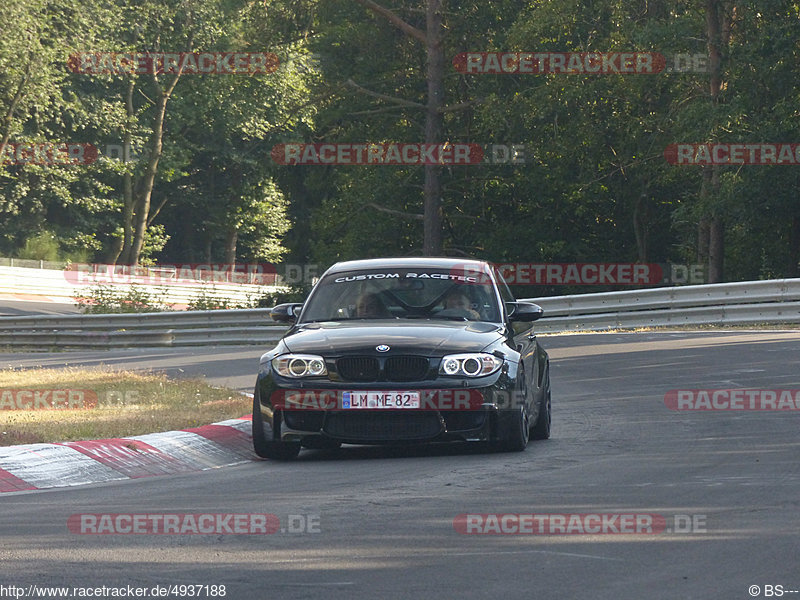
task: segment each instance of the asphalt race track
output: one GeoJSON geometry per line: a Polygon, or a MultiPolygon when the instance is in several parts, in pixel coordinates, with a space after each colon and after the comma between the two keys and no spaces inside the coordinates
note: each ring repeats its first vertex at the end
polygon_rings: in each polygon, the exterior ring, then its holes
{"type": "Polygon", "coordinates": [[[44,315],[61,315],[80,314],[81,311],[73,304],[68,304],[52,302],[36,301],[29,298],[16,300],[5,295],[0,295],[0,317],[8,317],[44,315]]]}
{"type": "MultiPolygon", "coordinates": [[[[800,553],[800,411],[673,411],[664,404],[668,390],[712,388],[800,389],[800,331],[565,335],[540,337],[552,358],[554,432],[551,440],[532,442],[525,453],[493,454],[465,445],[418,448],[345,447],[337,451],[304,451],[293,464],[261,461],[199,473],[3,495],[0,499],[0,576],[2,585],[76,587],[182,585],[225,586],[225,598],[353,598],[736,599],[800,595],[800,574],[796,560],[800,553]],[[67,528],[68,517],[81,513],[269,513],[279,516],[281,529],[271,535],[183,535],[77,534],[67,528]],[[487,526],[480,534],[459,532],[453,524],[458,515],[524,514],[659,515],[667,529],[662,532],[615,533],[611,524],[602,532],[502,535],[487,526]]],[[[143,350],[105,353],[7,354],[0,357],[4,366],[99,364],[162,369],[173,375],[205,374],[210,381],[246,390],[252,386],[260,349],[245,348],[143,350]]],[[[209,599],[211,587],[194,596],[209,599]]]]}

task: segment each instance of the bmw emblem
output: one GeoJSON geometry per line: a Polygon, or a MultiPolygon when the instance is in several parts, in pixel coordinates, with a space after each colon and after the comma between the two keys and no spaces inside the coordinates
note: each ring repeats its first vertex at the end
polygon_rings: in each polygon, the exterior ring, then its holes
{"type": "Polygon", "coordinates": [[[390,350],[390,346],[383,344],[376,346],[377,351],[382,353],[387,352],[390,350]]]}

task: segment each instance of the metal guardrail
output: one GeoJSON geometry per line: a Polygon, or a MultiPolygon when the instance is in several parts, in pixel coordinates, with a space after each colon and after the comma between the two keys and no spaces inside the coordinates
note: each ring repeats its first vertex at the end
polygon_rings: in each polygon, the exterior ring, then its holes
{"type": "Polygon", "coordinates": [[[270,309],[242,309],[236,310],[191,311],[120,314],[73,315],[6,317],[0,318],[0,347],[37,349],[42,350],[77,348],[87,349],[106,348],[244,344],[268,344],[276,342],[286,330],[285,324],[273,322],[269,317],[270,309]]]}
{"type": "MultiPolygon", "coordinates": [[[[544,332],[716,324],[800,323],[800,279],[779,280],[678,287],[525,299],[540,304],[546,315],[536,323],[536,331],[544,332]]],[[[240,344],[272,345],[286,330],[286,324],[272,322],[269,317],[270,309],[246,309],[240,310],[168,312],[100,315],[0,317],[0,347],[38,349],[151,347],[240,344]]]]}
{"type": "Polygon", "coordinates": [[[197,327],[261,326],[273,327],[282,325],[269,320],[270,308],[251,309],[190,311],[177,311],[142,313],[67,315],[18,316],[0,318],[0,332],[17,331],[28,328],[55,330],[61,329],[104,330],[154,329],[160,327],[175,329],[189,329],[197,327]]]}
{"type": "Polygon", "coordinates": [[[537,331],[548,332],[579,330],[599,330],[664,326],[727,325],[770,323],[800,323],[800,279],[777,280],[671,287],[626,291],[524,299],[542,305],[545,317],[537,324],[537,331]]]}

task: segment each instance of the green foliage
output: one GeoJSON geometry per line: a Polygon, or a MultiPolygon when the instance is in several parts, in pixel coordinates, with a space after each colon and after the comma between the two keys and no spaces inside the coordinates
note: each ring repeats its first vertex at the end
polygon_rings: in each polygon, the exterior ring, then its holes
{"type": "Polygon", "coordinates": [[[170,310],[163,302],[163,295],[152,294],[133,283],[125,289],[120,289],[106,285],[99,285],[88,289],[85,294],[76,297],[76,305],[85,314],[128,313],[156,312],[170,310]]]}
{"type": "MultiPolygon", "coordinates": [[[[726,218],[728,274],[732,279],[791,272],[789,224],[800,216],[796,193],[798,168],[776,166],[720,167],[720,193],[701,198],[702,169],[668,164],[662,152],[673,143],[787,141],[798,137],[797,83],[800,79],[796,34],[799,24],[797,3],[778,0],[770,3],[739,2],[723,64],[724,91],[720,105],[711,105],[707,73],[663,73],[655,75],[473,75],[448,72],[445,81],[448,104],[474,103],[469,109],[446,112],[446,140],[484,144],[525,144],[527,161],[521,166],[488,165],[450,168],[442,172],[447,253],[504,261],[543,262],[695,262],[697,222],[702,215],[723,214],[726,218]]],[[[704,6],[669,0],[650,2],[539,0],[531,2],[462,3],[446,12],[446,56],[466,51],[652,51],[668,57],[707,52],[704,6]]],[[[424,103],[424,49],[377,16],[344,0],[320,8],[320,32],[311,42],[323,65],[330,101],[317,116],[317,141],[419,141],[422,136],[420,111],[340,85],[348,78],[386,97],[424,103]]],[[[376,167],[308,167],[302,175],[307,197],[292,196],[297,214],[311,218],[305,255],[317,262],[381,255],[419,254],[421,246],[420,221],[422,168],[376,167]],[[375,210],[376,203],[395,212],[375,210]]],[[[393,9],[411,24],[421,28],[420,12],[404,5],[393,9]]]]}
{"type": "Polygon", "coordinates": [[[266,293],[254,300],[253,308],[271,308],[279,304],[286,303],[303,303],[310,292],[310,286],[295,285],[289,287],[286,291],[272,292],[266,293]]]}
{"type": "Polygon", "coordinates": [[[214,294],[214,290],[213,286],[204,286],[201,290],[188,304],[187,310],[218,310],[256,308],[255,300],[250,300],[243,302],[232,302],[228,299],[214,294]]]}
{"type": "Polygon", "coordinates": [[[26,239],[21,248],[14,254],[21,259],[28,259],[67,263],[78,262],[87,262],[90,252],[86,247],[92,243],[90,236],[80,236],[70,239],[58,239],[52,231],[43,230],[26,239]]]}
{"type": "Polygon", "coordinates": [[[139,264],[145,266],[152,266],[157,263],[152,257],[163,249],[170,237],[166,232],[166,227],[162,224],[150,225],[146,231],[144,244],[139,264]]]}
{"type": "Polygon", "coordinates": [[[281,303],[290,302],[303,302],[311,289],[301,286],[291,286],[284,291],[266,292],[259,294],[247,295],[245,302],[235,302],[215,294],[213,286],[205,286],[189,303],[187,310],[219,310],[236,309],[269,308],[281,303]]]}
{"type": "MultiPolygon", "coordinates": [[[[388,166],[278,166],[269,151],[284,142],[421,142],[425,136],[423,107],[427,98],[425,46],[354,0],[197,0],[106,0],[17,0],[0,4],[0,142],[89,142],[101,150],[97,161],[82,166],[0,163],[0,255],[22,254],[47,259],[114,262],[121,243],[126,177],[137,187],[151,153],[158,93],[171,80],[169,75],[84,75],[64,68],[69,55],[80,51],[269,51],[279,55],[281,68],[271,75],[181,75],[169,100],[141,262],[147,264],[186,262],[279,261],[328,264],[350,258],[421,253],[424,168],[388,166]],[[135,151],[125,158],[118,155],[127,136],[135,151]],[[128,85],[132,85],[132,114],[126,110],[128,85]]],[[[504,262],[694,262],[699,218],[710,214],[725,216],[727,277],[731,279],[797,275],[797,237],[791,227],[800,220],[800,169],[787,166],[720,167],[718,193],[701,195],[701,169],[668,165],[662,153],[670,143],[794,142],[800,135],[800,47],[797,43],[800,8],[791,0],[746,0],[738,3],[722,65],[724,88],[718,105],[710,103],[707,73],[664,73],[653,75],[476,75],[445,69],[445,142],[525,145],[525,165],[464,165],[441,170],[446,253],[504,262]]],[[[653,51],[665,55],[707,53],[705,5],[678,0],[501,0],[445,3],[445,56],[472,51],[653,51]]],[[[425,29],[425,1],[384,4],[413,27],[425,29]]],[[[267,307],[290,297],[274,294],[261,300],[267,307]]],[[[216,304],[211,295],[196,299],[197,308],[216,304]]]]}
{"type": "Polygon", "coordinates": [[[223,298],[219,298],[209,294],[204,288],[198,295],[191,300],[186,310],[198,311],[199,310],[223,310],[233,308],[241,308],[238,306],[232,307],[227,299],[223,298]]]}
{"type": "Polygon", "coordinates": [[[42,260],[54,262],[61,259],[59,244],[53,233],[46,231],[42,231],[26,240],[23,247],[18,253],[18,257],[22,259],[27,259],[42,260]]]}

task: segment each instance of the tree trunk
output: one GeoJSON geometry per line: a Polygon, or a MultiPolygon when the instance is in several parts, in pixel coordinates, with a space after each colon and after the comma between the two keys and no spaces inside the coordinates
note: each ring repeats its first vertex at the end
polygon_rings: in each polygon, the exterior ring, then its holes
{"type": "MultiPolygon", "coordinates": [[[[426,106],[425,144],[443,144],[443,122],[445,60],[442,37],[443,35],[442,0],[426,0],[426,30],[422,31],[407,23],[390,10],[371,0],[354,0],[358,3],[384,18],[410,36],[425,44],[427,53],[427,80],[428,94],[426,106]]],[[[443,251],[442,210],[441,165],[426,165],[424,168],[423,253],[427,256],[441,255],[443,251]]]]}
{"type": "Polygon", "coordinates": [[[150,153],[145,171],[136,188],[135,209],[134,221],[135,227],[130,252],[130,265],[138,265],[144,242],[153,188],[163,147],[163,127],[166,111],[167,97],[164,93],[158,97],[150,146],[150,153]]]}
{"type": "Polygon", "coordinates": [[[113,240],[111,247],[106,257],[106,263],[109,264],[115,265],[119,259],[122,250],[123,244],[123,239],[116,237],[113,240]]]}
{"type": "Polygon", "coordinates": [[[711,221],[709,231],[709,266],[708,283],[719,283],[723,282],[724,274],[724,219],[720,216],[714,216],[711,221]]]}
{"type": "Polygon", "coordinates": [[[134,216],[135,228],[131,247],[129,265],[138,265],[143,246],[148,220],[153,187],[158,170],[158,165],[163,149],[164,124],[167,104],[181,74],[180,70],[174,77],[166,89],[162,88],[154,71],[152,77],[158,93],[150,145],[150,153],[145,171],[136,187],[134,216]]]}
{"type": "Polygon", "coordinates": [[[704,217],[698,222],[697,235],[697,249],[696,260],[697,264],[707,266],[709,258],[710,226],[708,218],[704,217]]]}
{"type": "Polygon", "coordinates": [[[2,161],[5,155],[5,150],[10,138],[11,130],[15,112],[23,96],[25,88],[30,78],[32,59],[29,57],[25,72],[18,85],[15,94],[10,103],[7,111],[3,118],[2,131],[0,139],[0,165],[2,165],[2,161]]]}
{"type": "MultiPolygon", "coordinates": [[[[443,118],[442,109],[444,105],[444,57],[442,39],[442,0],[427,0],[427,75],[428,93],[426,113],[425,140],[426,144],[441,144],[443,140],[443,118]]],[[[443,253],[442,232],[442,194],[440,177],[441,169],[440,165],[426,165],[424,189],[423,254],[427,256],[437,256],[443,253]]]]}
{"type": "MultiPolygon", "coordinates": [[[[710,212],[700,219],[708,222],[708,239],[702,242],[707,243],[708,269],[708,283],[721,283],[724,278],[724,221],[720,215],[719,196],[720,187],[719,178],[719,166],[710,165],[704,168],[701,194],[707,206],[711,205],[710,212]]],[[[715,108],[720,102],[719,95],[722,88],[721,64],[723,48],[727,45],[730,33],[730,17],[726,10],[726,3],[722,0],[706,0],[707,45],[709,58],[709,90],[712,104],[715,108]]],[[[707,252],[699,247],[701,240],[698,240],[698,255],[707,252]]]]}
{"type": "Polygon", "coordinates": [[[129,173],[124,173],[123,178],[123,242],[120,259],[123,264],[132,264],[131,252],[133,244],[133,229],[134,209],[133,186],[133,176],[129,173]]]}
{"type": "Polygon", "coordinates": [[[285,258],[286,262],[294,264],[304,264],[310,262],[312,254],[311,242],[313,238],[311,226],[313,210],[328,199],[327,197],[319,197],[309,193],[306,185],[307,167],[299,165],[291,169],[285,170],[280,180],[280,186],[288,197],[295,199],[288,205],[287,214],[291,222],[291,227],[284,239],[285,246],[290,249],[290,254],[285,258]]]}
{"type": "Polygon", "coordinates": [[[224,251],[224,262],[228,265],[233,265],[236,261],[236,252],[239,229],[234,226],[229,228],[226,232],[224,251]]]}
{"type": "MultiPolygon", "coordinates": [[[[698,239],[698,262],[706,265],[708,274],[707,283],[722,283],[724,276],[724,220],[718,213],[719,209],[714,207],[710,213],[701,219],[700,229],[703,237],[698,239]]],[[[703,181],[700,195],[705,205],[715,206],[718,202],[720,185],[719,180],[719,168],[715,165],[705,166],[703,172],[703,181]]]]}
{"type": "MultiPolygon", "coordinates": [[[[123,264],[131,264],[132,259],[131,252],[133,237],[133,206],[134,202],[133,193],[133,174],[127,170],[123,175],[123,242],[121,251],[118,258],[123,264]]],[[[127,160],[131,153],[131,125],[135,117],[133,104],[134,80],[131,76],[128,81],[128,86],[126,92],[126,111],[127,121],[124,133],[123,144],[123,160],[127,160]]]]}
{"type": "Polygon", "coordinates": [[[210,232],[206,231],[204,249],[205,262],[209,265],[212,261],[212,236],[210,232]]]}
{"type": "Polygon", "coordinates": [[[648,259],[648,237],[647,226],[648,224],[647,195],[644,191],[637,199],[635,203],[633,217],[633,224],[637,248],[637,260],[641,263],[646,263],[648,259]]]}
{"type": "Polygon", "coordinates": [[[721,87],[722,32],[724,26],[722,22],[724,17],[722,4],[721,0],[706,0],[707,49],[708,47],[710,77],[709,82],[712,102],[716,105],[721,87]]]}

